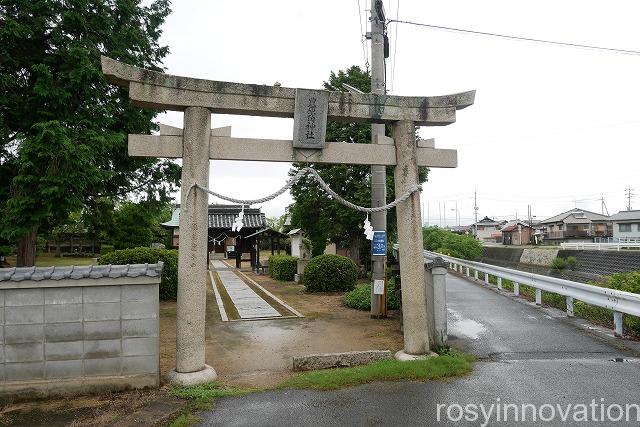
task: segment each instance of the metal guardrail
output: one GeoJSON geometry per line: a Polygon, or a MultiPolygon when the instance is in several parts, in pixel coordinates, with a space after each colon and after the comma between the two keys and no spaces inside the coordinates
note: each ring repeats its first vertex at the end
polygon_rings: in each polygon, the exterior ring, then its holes
{"type": "Polygon", "coordinates": [[[532,287],[536,290],[536,304],[541,305],[542,301],[542,291],[552,292],[566,297],[568,316],[573,316],[573,300],[576,299],[588,304],[614,310],[615,336],[623,336],[623,313],[640,317],[640,294],[605,288],[557,278],[501,267],[483,263],[465,260],[425,251],[425,259],[439,256],[449,263],[450,268],[461,273],[464,267],[466,276],[470,277],[470,270],[474,270],[474,276],[477,281],[479,272],[484,274],[484,283],[489,284],[489,276],[497,277],[497,286],[502,290],[502,280],[506,279],[512,281],[514,285],[514,294],[519,295],[519,284],[526,285],[532,287]]]}
{"type": "Polygon", "coordinates": [[[618,242],[606,243],[578,242],[560,243],[561,249],[570,249],[583,250],[587,249],[606,250],[615,250],[620,251],[622,247],[627,249],[634,248],[640,248],[640,241],[635,242],[631,241],[628,242],[620,241],[618,242]]]}

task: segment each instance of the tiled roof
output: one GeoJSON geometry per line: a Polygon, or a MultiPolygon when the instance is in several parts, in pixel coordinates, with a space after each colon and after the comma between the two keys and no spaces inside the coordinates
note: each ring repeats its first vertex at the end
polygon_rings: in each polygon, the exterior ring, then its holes
{"type": "Polygon", "coordinates": [[[129,277],[133,278],[142,276],[157,277],[161,274],[163,267],[163,261],[156,264],[143,264],[109,265],[73,266],[41,267],[28,267],[0,268],[0,282],[7,281],[19,282],[26,280],[36,281],[47,280],[77,279],[89,278],[93,279],[129,277]]]}
{"type": "Polygon", "coordinates": [[[617,221],[638,220],[640,220],[640,210],[633,210],[629,211],[621,211],[611,217],[612,220],[617,221]]]}
{"type": "Polygon", "coordinates": [[[500,223],[486,216],[484,218],[476,223],[478,225],[484,225],[486,226],[495,225],[493,226],[501,224],[500,223]]]}
{"type": "MultiPolygon", "coordinates": [[[[208,210],[208,227],[212,228],[231,229],[233,222],[242,209],[242,205],[209,205],[208,210]]],[[[244,210],[244,216],[243,220],[245,228],[261,228],[266,227],[266,218],[264,213],[261,213],[259,208],[251,208],[245,205],[244,210]]],[[[178,206],[173,211],[171,220],[160,225],[168,227],[179,227],[179,223],[180,207],[178,206]]]]}
{"type": "Polygon", "coordinates": [[[542,224],[559,222],[572,223],[584,223],[582,222],[578,222],[578,220],[582,220],[586,218],[589,222],[592,221],[609,221],[611,217],[586,210],[575,208],[571,210],[560,214],[542,221],[541,222],[542,224]],[[572,218],[567,221],[568,216],[572,218]]]}

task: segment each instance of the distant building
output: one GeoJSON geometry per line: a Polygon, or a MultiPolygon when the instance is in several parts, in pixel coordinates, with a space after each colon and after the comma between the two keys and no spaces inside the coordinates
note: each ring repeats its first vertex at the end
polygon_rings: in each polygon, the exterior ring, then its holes
{"type": "Polygon", "coordinates": [[[545,226],[544,241],[561,242],[583,241],[588,242],[593,241],[594,237],[611,237],[613,233],[611,218],[608,216],[577,208],[573,209],[542,221],[541,224],[545,226]]]}
{"type": "Polygon", "coordinates": [[[473,228],[476,233],[476,238],[479,240],[489,242],[500,242],[502,238],[502,233],[501,235],[500,229],[506,222],[502,222],[496,221],[486,216],[483,219],[472,225],[473,228]]]}
{"type": "MultiPolygon", "coordinates": [[[[223,256],[235,257],[236,252],[248,255],[253,267],[257,262],[256,243],[259,232],[266,228],[266,221],[265,214],[261,212],[259,208],[252,208],[244,206],[243,228],[238,232],[232,231],[232,226],[235,219],[242,210],[242,205],[208,205],[208,253],[223,256]]],[[[180,205],[173,209],[171,220],[160,225],[172,229],[172,246],[178,249],[180,231],[179,227],[180,205]]]]}
{"type": "Polygon", "coordinates": [[[448,229],[452,232],[458,234],[472,234],[473,232],[473,226],[471,225],[467,225],[465,226],[449,226],[448,229]]]}
{"type": "Polygon", "coordinates": [[[501,228],[502,238],[502,245],[528,245],[532,240],[535,232],[534,228],[520,221],[514,220],[515,221],[510,221],[501,228]]]}
{"type": "Polygon", "coordinates": [[[635,239],[640,239],[640,210],[632,210],[630,211],[621,211],[611,217],[613,224],[613,236],[614,240],[635,239]]]}

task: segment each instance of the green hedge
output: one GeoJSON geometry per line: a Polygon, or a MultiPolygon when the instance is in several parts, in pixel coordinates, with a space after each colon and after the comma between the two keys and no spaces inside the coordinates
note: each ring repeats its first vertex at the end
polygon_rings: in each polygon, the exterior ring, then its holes
{"type": "Polygon", "coordinates": [[[354,289],[357,279],[358,270],[356,264],[349,258],[337,255],[325,254],[312,258],[304,269],[303,282],[308,292],[314,292],[350,291],[354,289]]]}
{"type": "Polygon", "coordinates": [[[274,255],[269,258],[269,271],[272,278],[282,281],[293,281],[294,277],[297,272],[297,257],[286,255],[274,255]]]}
{"type": "Polygon", "coordinates": [[[174,250],[160,249],[155,249],[144,247],[138,247],[138,248],[119,250],[111,252],[100,257],[99,264],[103,265],[110,264],[118,265],[127,264],[142,264],[147,263],[152,264],[162,260],[164,264],[159,292],[161,300],[175,300],[177,296],[178,251],[174,250]]]}
{"type": "MultiPolygon", "coordinates": [[[[370,310],[371,306],[371,300],[370,296],[371,292],[371,284],[367,283],[358,286],[351,291],[345,294],[344,299],[344,304],[348,307],[360,310],[370,310]]],[[[395,286],[393,280],[389,280],[387,284],[387,309],[396,310],[400,308],[400,300],[395,293],[395,286]]]]}
{"type": "Polygon", "coordinates": [[[114,245],[106,244],[101,244],[100,251],[100,255],[105,255],[114,251],[115,249],[114,245]]]}

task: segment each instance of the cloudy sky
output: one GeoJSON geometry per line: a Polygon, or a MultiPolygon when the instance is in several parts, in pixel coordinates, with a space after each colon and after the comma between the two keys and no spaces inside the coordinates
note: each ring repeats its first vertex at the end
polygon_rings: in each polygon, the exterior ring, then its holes
{"type": "MultiPolygon", "coordinates": [[[[626,209],[625,188],[634,187],[633,208],[640,207],[640,55],[619,54],[443,31],[391,22],[388,29],[392,52],[387,62],[387,88],[395,95],[441,95],[477,89],[475,105],[458,112],[457,123],[441,128],[421,127],[422,138],[436,138],[436,147],[458,149],[459,168],[432,170],[422,193],[425,222],[455,225],[456,204],[462,225],[473,222],[473,192],[477,190],[480,218],[486,215],[501,219],[526,218],[528,204],[538,220],[575,207],[601,212],[602,196],[610,214],[626,209]]],[[[336,0],[314,1],[176,0],[164,28],[163,42],[172,50],[165,63],[168,73],[216,80],[310,88],[319,88],[330,73],[354,65],[365,66],[370,45],[363,50],[361,31],[367,32],[369,0],[336,0]]],[[[608,2],[580,0],[516,2],[512,0],[461,1],[384,0],[388,18],[494,33],[640,51],[640,2],[613,0],[608,2]]],[[[235,197],[258,198],[275,191],[285,183],[290,164],[280,163],[211,161],[210,188],[235,197]]],[[[232,126],[233,137],[292,139],[293,120],[219,115],[213,115],[212,126],[232,126]]],[[[287,195],[261,206],[268,216],[279,216],[292,199],[287,195]]],[[[164,113],[160,121],[181,127],[182,113],[164,113]]]]}

